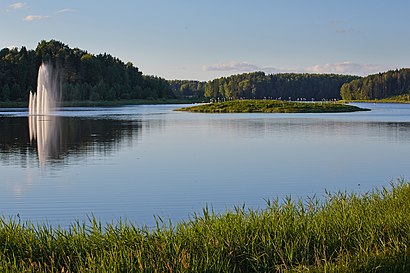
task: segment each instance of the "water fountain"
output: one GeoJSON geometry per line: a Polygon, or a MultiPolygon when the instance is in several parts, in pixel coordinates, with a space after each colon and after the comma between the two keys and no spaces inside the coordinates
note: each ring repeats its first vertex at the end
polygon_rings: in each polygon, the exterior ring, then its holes
{"type": "Polygon", "coordinates": [[[60,94],[60,88],[58,74],[54,69],[52,65],[43,63],[40,67],[38,72],[37,89],[36,94],[30,91],[29,98],[29,132],[30,142],[36,140],[38,156],[41,165],[44,165],[45,163],[54,153],[55,148],[59,139],[60,133],[58,121],[58,117],[52,114],[58,105],[60,94]]]}
{"type": "Polygon", "coordinates": [[[57,106],[60,96],[58,80],[58,74],[53,69],[52,65],[43,63],[40,67],[38,72],[37,85],[37,89],[36,94],[30,91],[29,98],[29,115],[47,115],[51,113],[57,106]]]}

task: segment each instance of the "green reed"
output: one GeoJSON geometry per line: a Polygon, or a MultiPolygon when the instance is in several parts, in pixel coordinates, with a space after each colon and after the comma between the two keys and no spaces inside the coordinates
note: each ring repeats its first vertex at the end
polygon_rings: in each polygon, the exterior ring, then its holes
{"type": "Polygon", "coordinates": [[[103,225],[91,217],[87,223],[77,222],[66,229],[20,222],[18,218],[0,219],[0,272],[410,272],[410,183],[400,180],[389,187],[359,195],[343,193],[327,194],[323,202],[315,198],[297,201],[287,198],[281,202],[268,200],[264,209],[246,209],[243,205],[223,214],[217,214],[206,207],[201,213],[193,215],[189,220],[174,225],[157,218],[156,228],[139,227],[127,222],[103,225]]]}

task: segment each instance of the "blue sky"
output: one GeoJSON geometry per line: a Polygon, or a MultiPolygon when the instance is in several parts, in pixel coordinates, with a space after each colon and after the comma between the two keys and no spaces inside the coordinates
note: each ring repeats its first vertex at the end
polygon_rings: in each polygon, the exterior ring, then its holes
{"type": "Polygon", "coordinates": [[[92,0],[48,1],[41,0],[13,1],[0,0],[0,48],[18,46],[34,49],[39,41],[53,39],[61,41],[71,47],[77,47],[95,54],[106,52],[126,62],[130,61],[145,74],[155,75],[170,79],[187,79],[208,80],[218,77],[253,71],[264,71],[268,73],[288,72],[333,73],[365,75],[402,67],[410,67],[410,0],[373,1],[367,0],[181,0],[142,0],[96,1],[92,0]]]}

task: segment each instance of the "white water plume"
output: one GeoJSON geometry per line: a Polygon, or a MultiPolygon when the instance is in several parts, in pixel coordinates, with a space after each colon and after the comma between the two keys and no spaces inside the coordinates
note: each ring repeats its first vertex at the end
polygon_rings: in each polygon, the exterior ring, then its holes
{"type": "Polygon", "coordinates": [[[48,115],[53,112],[58,105],[56,104],[59,102],[60,94],[60,89],[58,75],[53,69],[52,65],[43,63],[40,67],[38,72],[37,85],[37,91],[34,93],[30,91],[29,98],[29,115],[48,115]]]}
{"type": "Polygon", "coordinates": [[[58,104],[60,96],[59,74],[54,70],[52,65],[43,63],[40,67],[38,72],[37,87],[37,91],[34,93],[30,91],[29,98],[29,132],[30,142],[36,141],[38,154],[40,163],[42,166],[54,153],[55,148],[59,135],[59,130],[58,117],[52,115],[58,104]]]}

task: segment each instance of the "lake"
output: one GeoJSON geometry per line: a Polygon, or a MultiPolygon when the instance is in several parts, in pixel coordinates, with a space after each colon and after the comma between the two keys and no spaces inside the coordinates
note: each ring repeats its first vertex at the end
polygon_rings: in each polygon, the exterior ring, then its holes
{"type": "Polygon", "coordinates": [[[194,212],[200,213],[205,205],[219,213],[243,205],[250,208],[263,208],[267,199],[291,197],[295,199],[316,196],[322,199],[326,191],[366,192],[376,188],[388,187],[391,180],[410,177],[410,104],[374,104],[356,103],[361,107],[373,109],[369,112],[322,114],[203,114],[172,111],[183,105],[142,105],[104,108],[63,108],[51,116],[28,117],[27,109],[0,109],[0,215],[22,219],[20,220],[66,227],[77,220],[82,221],[93,215],[103,223],[127,220],[139,226],[155,226],[154,215],[175,222],[191,219],[194,212]]]}

